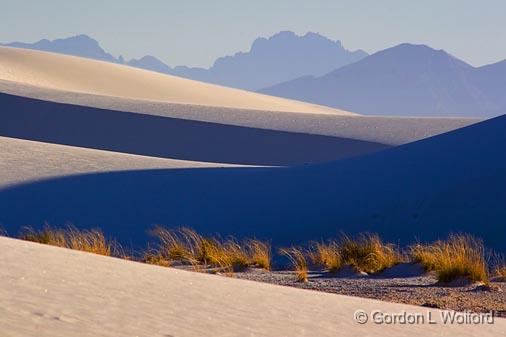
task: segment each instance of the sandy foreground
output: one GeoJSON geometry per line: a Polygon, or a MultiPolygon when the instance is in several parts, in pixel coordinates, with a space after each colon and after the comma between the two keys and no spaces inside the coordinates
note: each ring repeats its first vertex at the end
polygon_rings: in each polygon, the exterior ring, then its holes
{"type": "Polygon", "coordinates": [[[441,320],[440,311],[412,306],[310,291],[148,265],[6,238],[0,238],[0,264],[0,324],[3,336],[232,336],[402,336],[408,334],[412,336],[498,336],[506,333],[506,320],[495,318],[492,324],[444,324],[441,320]],[[369,315],[376,310],[383,312],[375,317],[394,314],[417,316],[420,324],[411,325],[399,324],[357,323],[354,319],[356,310],[362,310],[369,315]],[[429,312],[432,318],[437,324],[428,324],[429,312]]]}

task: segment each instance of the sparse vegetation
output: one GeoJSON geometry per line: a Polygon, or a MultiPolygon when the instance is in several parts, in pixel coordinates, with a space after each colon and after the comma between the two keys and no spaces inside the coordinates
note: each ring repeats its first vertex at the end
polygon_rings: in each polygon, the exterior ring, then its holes
{"type": "Polygon", "coordinates": [[[60,247],[61,247],[84,251],[101,255],[111,256],[115,246],[114,242],[107,240],[101,230],[97,229],[85,230],[80,230],[72,226],[67,226],[66,228],[62,229],[53,228],[47,225],[42,229],[37,231],[30,227],[25,227],[19,238],[26,240],[60,247]]]}
{"type": "Polygon", "coordinates": [[[300,282],[308,282],[308,266],[306,258],[304,249],[297,247],[293,247],[287,248],[280,248],[279,253],[287,257],[290,261],[290,262],[296,273],[297,279],[300,282]]]}
{"type": "MultiPolygon", "coordinates": [[[[196,270],[213,270],[227,275],[253,267],[271,270],[271,247],[269,243],[254,239],[247,239],[241,242],[231,237],[224,240],[217,237],[206,237],[189,228],[167,229],[159,226],[154,228],[150,233],[158,239],[158,245],[145,251],[139,261],[167,267],[176,262],[191,265],[196,270]]],[[[405,260],[397,246],[382,241],[377,234],[362,234],[354,238],[343,235],[340,241],[333,240],[318,242],[311,242],[308,249],[299,247],[281,248],[278,252],[289,259],[291,265],[296,272],[297,280],[303,282],[308,280],[308,257],[313,264],[335,273],[345,264],[367,273],[375,273],[381,271],[405,260]]],[[[506,277],[506,264],[503,257],[495,257],[495,263],[488,264],[485,255],[485,250],[482,241],[466,234],[453,234],[446,240],[439,240],[429,244],[416,243],[408,248],[408,255],[412,261],[421,263],[426,271],[435,271],[440,282],[450,282],[459,278],[464,278],[489,284],[489,275],[502,277],[506,277]]],[[[100,229],[80,230],[73,226],[58,229],[47,225],[38,231],[28,226],[20,234],[20,239],[61,247],[84,251],[102,255],[130,258],[120,253],[120,247],[113,241],[107,240],[100,229]]]]}
{"type": "Polygon", "coordinates": [[[354,267],[361,271],[368,273],[375,273],[383,270],[401,262],[402,262],[402,256],[398,249],[395,245],[387,243],[383,243],[377,234],[370,234],[366,233],[358,236],[358,239],[353,239],[343,234],[340,244],[340,250],[343,263],[354,267]]]}
{"type": "Polygon", "coordinates": [[[156,261],[178,261],[193,265],[197,271],[203,266],[215,267],[229,273],[244,270],[250,266],[258,266],[265,269],[270,269],[270,246],[266,243],[256,240],[248,240],[241,244],[232,237],[226,240],[221,240],[215,237],[205,237],[190,228],[183,227],[175,230],[171,230],[161,227],[157,227],[150,233],[159,239],[159,247],[156,253],[150,252],[149,259],[156,261]]]}
{"type": "Polygon", "coordinates": [[[419,262],[428,270],[434,270],[437,274],[438,280],[442,282],[449,282],[461,277],[473,281],[482,282],[486,284],[489,282],[485,257],[485,250],[482,241],[475,238],[469,235],[461,234],[453,234],[445,241],[439,240],[431,244],[426,245],[418,244],[411,247],[411,254],[414,260],[419,262]]]}

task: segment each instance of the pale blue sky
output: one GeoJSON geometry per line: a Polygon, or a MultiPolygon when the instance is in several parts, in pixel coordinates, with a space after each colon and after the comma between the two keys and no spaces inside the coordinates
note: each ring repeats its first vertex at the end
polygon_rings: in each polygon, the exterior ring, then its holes
{"type": "Polygon", "coordinates": [[[52,39],[85,33],[100,41],[104,48],[116,56],[121,54],[127,58],[139,57],[148,54],[154,55],[171,65],[209,66],[217,57],[248,49],[252,41],[259,36],[269,36],[281,30],[292,30],[300,35],[310,30],[341,41],[347,49],[361,48],[370,53],[404,42],[423,43],[438,49],[443,49],[474,65],[492,63],[506,58],[506,0],[471,1],[467,0],[348,0],[344,1],[306,0],[221,0],[181,1],[159,0],[144,1],[96,0],[77,1],[59,0],[0,0],[0,42],[24,41],[33,42],[42,38],[52,39]]]}

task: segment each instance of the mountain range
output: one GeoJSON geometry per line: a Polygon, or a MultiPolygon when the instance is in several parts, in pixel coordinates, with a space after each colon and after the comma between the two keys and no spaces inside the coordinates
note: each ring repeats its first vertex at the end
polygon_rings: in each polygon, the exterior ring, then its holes
{"type": "Polygon", "coordinates": [[[257,90],[306,75],[320,76],[334,69],[359,60],[369,55],[361,50],[352,52],[345,49],[339,41],[333,41],[316,33],[308,33],[303,36],[299,36],[292,32],[284,31],[267,38],[259,38],[254,41],[249,51],[236,53],[232,56],[219,57],[210,68],[193,68],[185,66],[177,66],[172,68],[154,56],[148,55],[141,58],[127,61],[121,56],[116,58],[104,50],[97,41],[86,35],[80,35],[64,39],[58,39],[51,41],[46,39],[33,43],[16,42],[4,44],[6,46],[54,52],[123,64],[145,69],[211,83],[248,90],[257,90]]]}
{"type": "Polygon", "coordinates": [[[333,41],[314,32],[299,36],[292,32],[284,31],[267,38],[259,38],[254,41],[249,51],[218,58],[209,69],[183,66],[171,67],[155,57],[148,55],[138,59],[126,60],[121,56],[115,57],[105,51],[96,40],[84,35],[50,41],[41,40],[32,44],[16,42],[5,44],[7,46],[40,50],[61,53],[128,65],[149,70],[196,80],[324,105],[368,115],[425,116],[465,116],[482,117],[499,115],[506,112],[506,60],[481,67],[474,67],[442,50],[435,50],[425,45],[403,44],[380,51],[370,56],[362,50],[352,52],[345,49],[339,41],[333,41]]]}
{"type": "Polygon", "coordinates": [[[378,52],[360,61],[340,68],[320,77],[306,76],[270,87],[259,91],[267,94],[315,103],[370,115],[448,116],[492,116],[506,113],[506,60],[493,64],[476,68],[462,61],[442,50],[436,50],[424,45],[402,44],[397,46],[378,52]]]}

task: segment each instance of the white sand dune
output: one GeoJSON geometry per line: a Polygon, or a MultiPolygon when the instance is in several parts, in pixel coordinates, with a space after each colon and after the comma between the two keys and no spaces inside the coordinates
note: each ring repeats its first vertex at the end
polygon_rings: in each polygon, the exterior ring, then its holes
{"type": "MultiPolygon", "coordinates": [[[[258,110],[238,108],[206,106],[191,104],[181,104],[149,101],[122,97],[115,97],[67,91],[35,86],[20,82],[0,80],[0,93],[38,99],[51,102],[71,104],[81,106],[174,118],[253,128],[336,137],[359,140],[390,145],[398,145],[407,143],[443,133],[481,121],[476,118],[441,118],[371,116],[349,115],[322,113],[297,113],[284,111],[258,110]]],[[[4,113],[9,112],[4,109],[4,113]]]]}
{"type": "Polygon", "coordinates": [[[376,232],[386,239],[406,245],[416,240],[432,240],[443,237],[449,232],[466,232],[483,238],[489,248],[504,252],[504,227],[501,222],[506,216],[506,175],[506,158],[502,144],[506,144],[506,115],[431,138],[367,155],[323,164],[284,168],[230,168],[166,170],[141,170],[74,176],[0,190],[0,223],[11,233],[16,233],[20,227],[28,223],[38,225],[47,221],[58,226],[69,221],[80,226],[98,225],[110,235],[124,242],[133,242],[142,247],[147,241],[146,230],[155,224],[171,226],[187,225],[205,233],[219,233],[223,235],[248,236],[270,239],[276,244],[283,245],[336,236],[340,230],[350,233],[365,231],[376,232]]]}
{"type": "Polygon", "coordinates": [[[23,49],[4,47],[0,47],[0,79],[60,90],[145,100],[198,105],[250,109],[312,113],[330,113],[350,115],[351,113],[331,108],[259,94],[242,90],[227,88],[121,65],[66,55],[23,49]]]}
{"type": "Polygon", "coordinates": [[[229,167],[233,165],[167,159],[135,155],[53,144],[4,137],[0,137],[0,187],[5,187],[19,183],[24,183],[52,177],[62,177],[67,175],[97,172],[106,172],[126,170],[155,169],[166,168],[229,167]]]}
{"type": "Polygon", "coordinates": [[[216,336],[373,336],[500,336],[506,334],[506,319],[495,318],[493,324],[474,325],[470,324],[443,324],[438,310],[419,307],[303,290],[153,266],[6,238],[0,238],[0,323],[2,336],[165,336],[189,337],[216,336]],[[370,314],[374,310],[391,313],[421,314],[426,319],[429,311],[438,324],[420,324],[416,325],[357,323],[353,319],[355,311],[361,309],[370,314]]]}

